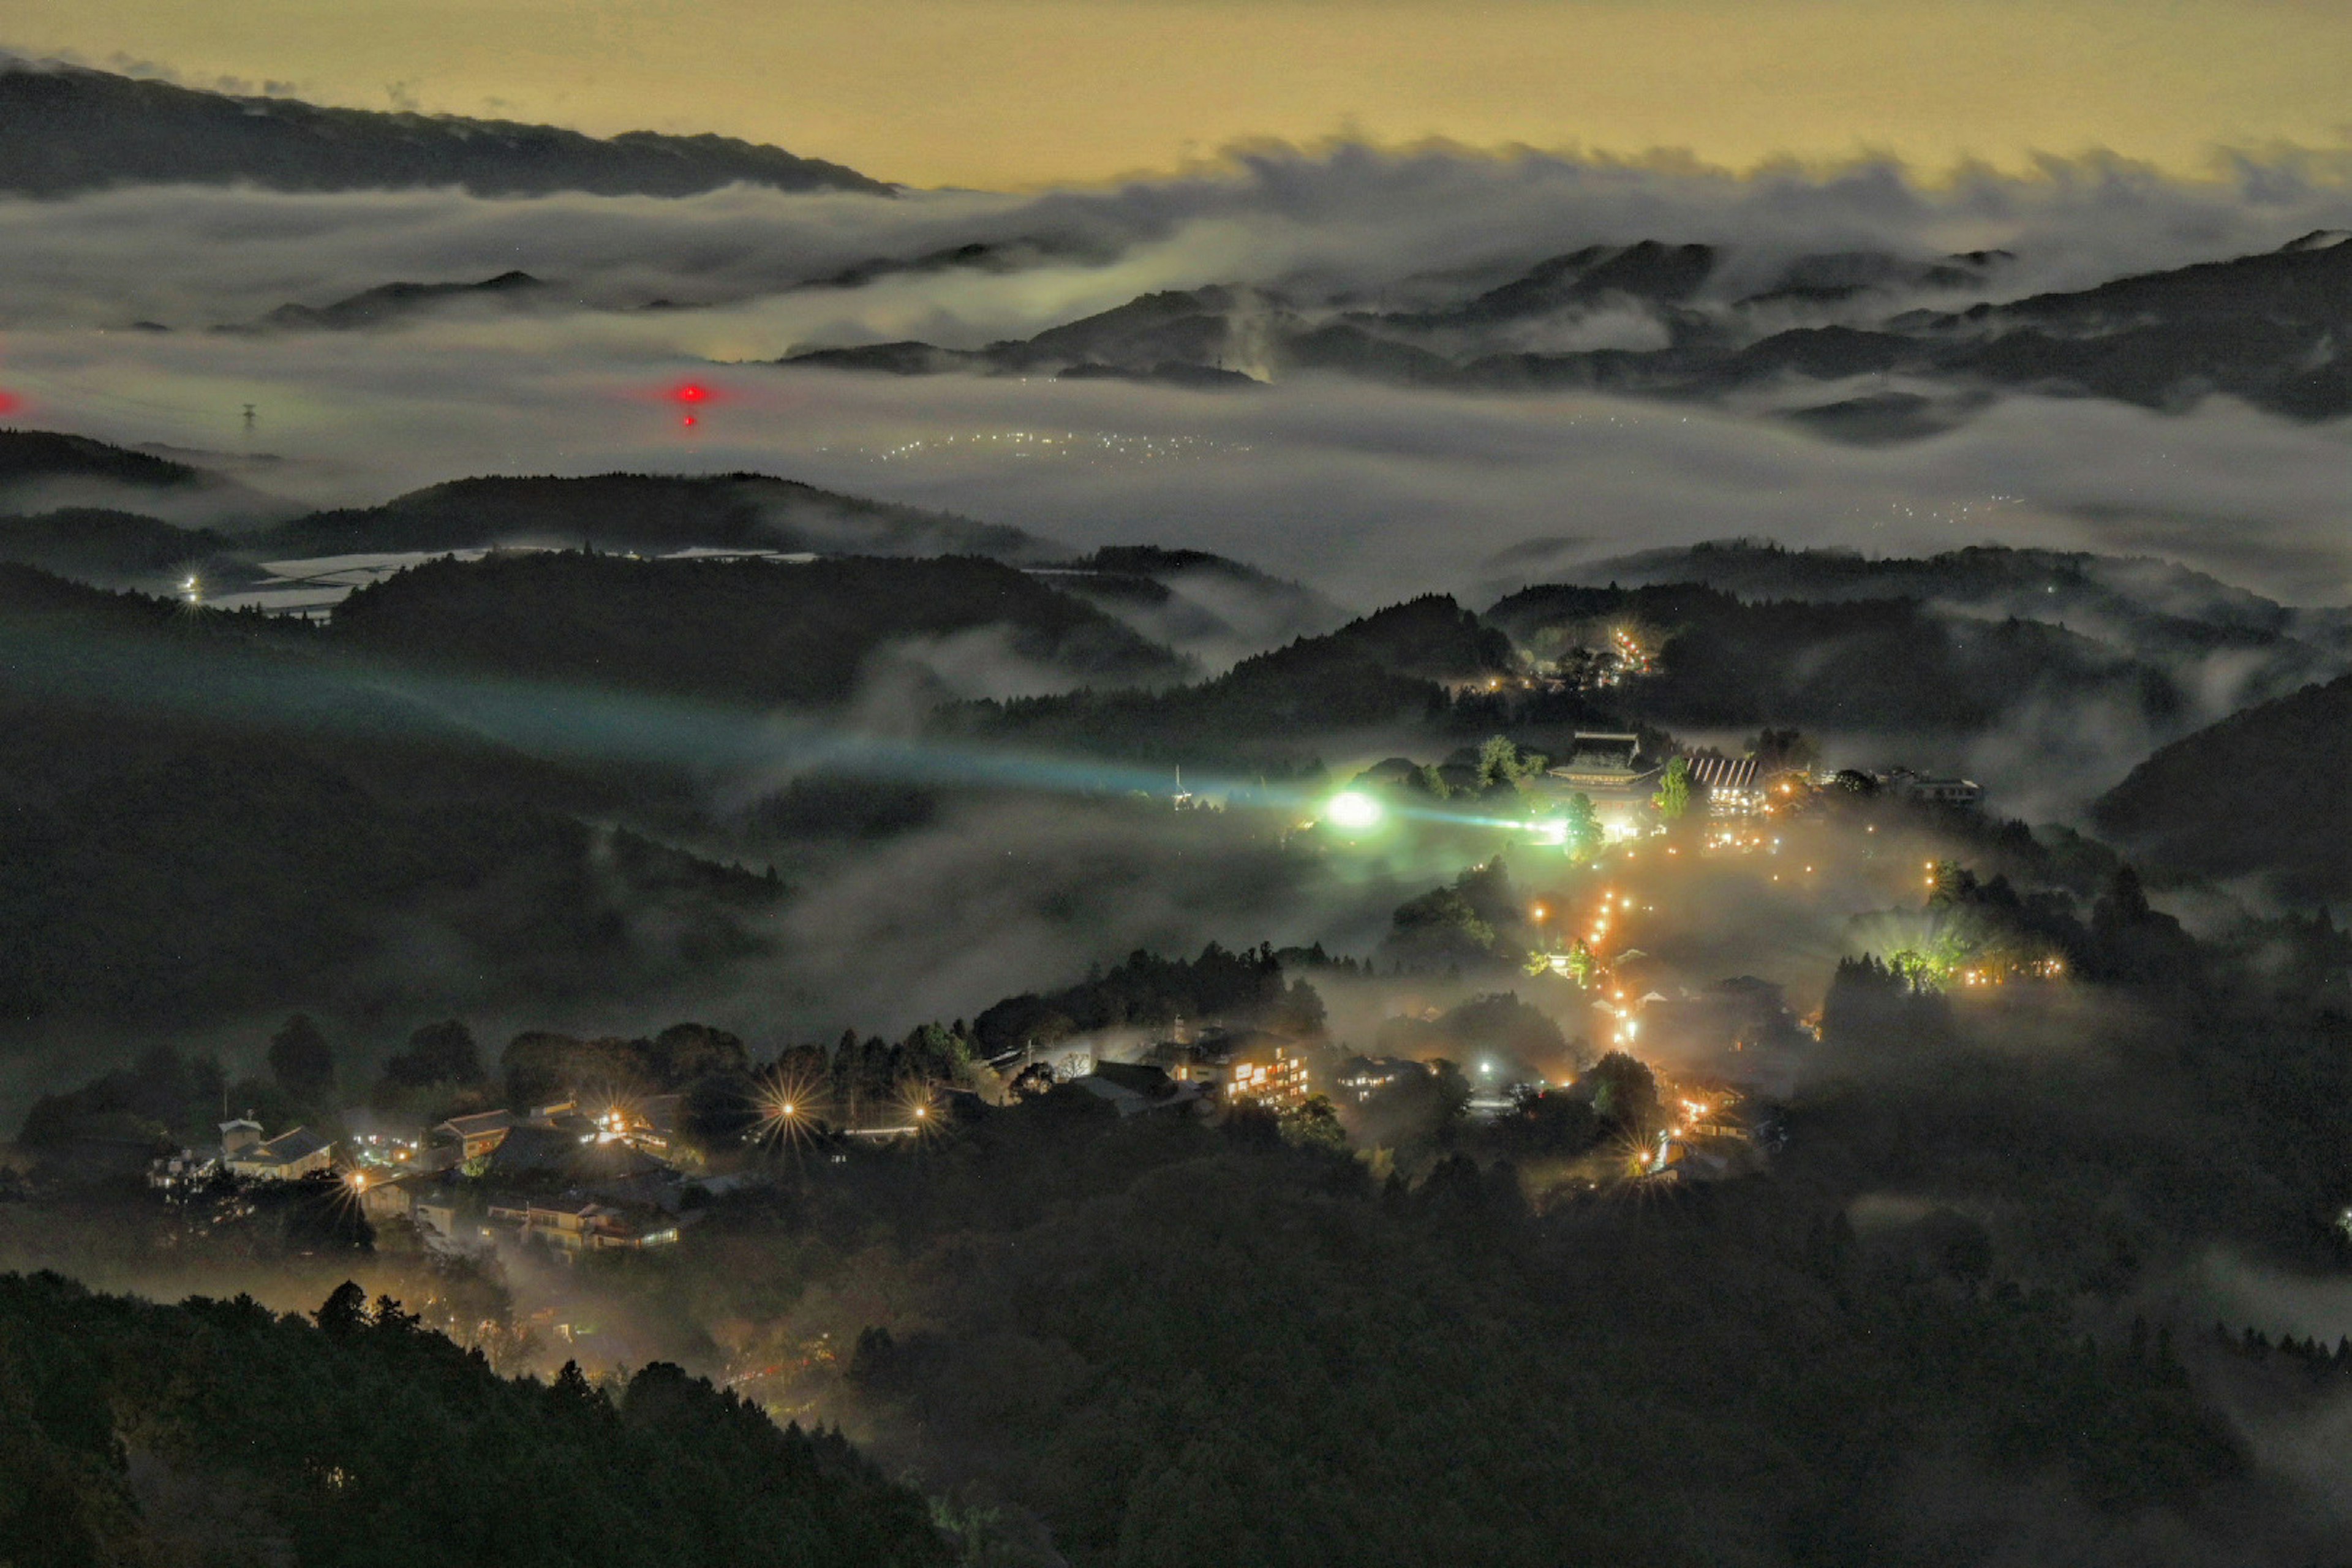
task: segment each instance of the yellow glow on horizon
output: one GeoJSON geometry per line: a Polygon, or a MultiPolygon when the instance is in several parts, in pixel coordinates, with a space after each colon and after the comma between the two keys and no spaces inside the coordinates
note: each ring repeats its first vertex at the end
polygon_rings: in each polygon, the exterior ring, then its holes
{"type": "Polygon", "coordinates": [[[604,134],[635,128],[744,135],[912,184],[1040,185],[1171,168],[1254,138],[1312,143],[1343,133],[1392,144],[1441,136],[1471,145],[1685,150],[1704,162],[1745,168],[1782,154],[1830,159],[1885,151],[1937,171],[1969,156],[2015,167],[2037,151],[2066,154],[2103,148],[2179,171],[2203,170],[2216,144],[2343,143],[2342,76],[2352,62],[2352,7],[2304,0],[812,0],[784,7],[751,0],[255,0],[232,8],[190,0],[16,0],[5,45],[28,53],[162,62],[192,84],[276,81],[318,101],[548,121],[604,134]]]}

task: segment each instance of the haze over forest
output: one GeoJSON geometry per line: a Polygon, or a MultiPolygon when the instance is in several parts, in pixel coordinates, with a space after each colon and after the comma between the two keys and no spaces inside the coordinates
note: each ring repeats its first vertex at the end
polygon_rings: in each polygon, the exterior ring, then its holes
{"type": "Polygon", "coordinates": [[[2352,1405],[2352,183],[2339,153],[2279,142],[2196,170],[2095,152],[1928,172],[1884,156],[1754,163],[1370,138],[1261,143],[1116,182],[931,186],[842,143],[780,146],[680,121],[444,114],[404,86],[381,109],[90,54],[0,55],[0,1373],[1,1563],[331,1563],[452,1552],[543,1562],[992,1563],[2321,1563],[2340,1556],[2352,1496],[2336,1439],[2352,1405]],[[235,1403],[274,1413],[249,1444],[220,1437],[235,1403]]]}

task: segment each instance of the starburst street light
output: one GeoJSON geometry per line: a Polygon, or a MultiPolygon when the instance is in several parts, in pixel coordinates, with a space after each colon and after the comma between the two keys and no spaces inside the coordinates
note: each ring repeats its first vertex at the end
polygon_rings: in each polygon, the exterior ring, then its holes
{"type": "Polygon", "coordinates": [[[1385,809],[1380,801],[1364,792],[1350,790],[1333,796],[1326,807],[1327,819],[1335,826],[1352,831],[1367,830],[1378,825],[1385,815],[1385,809]]]}
{"type": "Polygon", "coordinates": [[[748,1136],[754,1142],[797,1142],[815,1135],[817,1130],[816,1083],[772,1069],[761,1079],[751,1100],[758,1117],[748,1136]]]}

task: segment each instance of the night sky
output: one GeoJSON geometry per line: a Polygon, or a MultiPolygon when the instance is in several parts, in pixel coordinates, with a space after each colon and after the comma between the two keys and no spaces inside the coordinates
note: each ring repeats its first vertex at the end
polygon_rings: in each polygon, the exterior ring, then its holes
{"type": "Polygon", "coordinates": [[[2352,7],[2315,0],[19,0],[8,8],[7,46],[119,68],[159,61],[188,84],[293,92],[315,101],[553,121],[595,132],[710,130],[783,145],[911,184],[1024,187],[1166,169],[1255,138],[1311,142],[1336,136],[1647,153],[1663,148],[1738,168],[1786,154],[1812,160],[1886,152],[1936,170],[1972,158],[2015,169],[2039,153],[2110,152],[2181,173],[2209,168],[2216,150],[2341,143],[2344,67],[2352,60],[2352,7]]]}

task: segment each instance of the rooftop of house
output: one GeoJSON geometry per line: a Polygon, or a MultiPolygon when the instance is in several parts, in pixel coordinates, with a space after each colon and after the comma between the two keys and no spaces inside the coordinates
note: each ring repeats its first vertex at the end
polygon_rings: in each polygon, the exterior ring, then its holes
{"type": "Polygon", "coordinates": [[[1105,1062],[1098,1062],[1092,1076],[1149,1098],[1164,1100],[1177,1092],[1178,1085],[1162,1068],[1152,1065],[1105,1062]]]}
{"type": "Polygon", "coordinates": [[[241,1163],[266,1163],[290,1164],[331,1148],[333,1141],[310,1131],[307,1128],[297,1127],[273,1139],[248,1146],[232,1157],[241,1163]]]}
{"type": "Polygon", "coordinates": [[[498,1110],[448,1118],[438,1124],[434,1131],[446,1131],[462,1137],[480,1136],[490,1132],[510,1130],[517,1125],[517,1119],[510,1110],[498,1110]]]}

